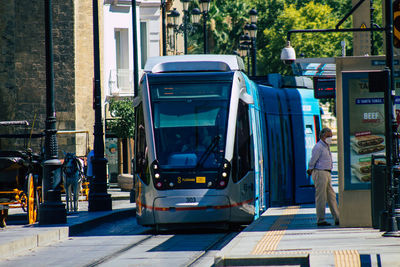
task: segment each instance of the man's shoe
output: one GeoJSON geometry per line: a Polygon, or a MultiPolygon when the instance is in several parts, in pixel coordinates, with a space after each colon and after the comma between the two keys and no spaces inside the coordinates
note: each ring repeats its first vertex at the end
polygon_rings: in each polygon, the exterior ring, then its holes
{"type": "Polygon", "coordinates": [[[319,226],[330,226],[331,224],[325,221],[323,221],[316,224],[319,226]]]}

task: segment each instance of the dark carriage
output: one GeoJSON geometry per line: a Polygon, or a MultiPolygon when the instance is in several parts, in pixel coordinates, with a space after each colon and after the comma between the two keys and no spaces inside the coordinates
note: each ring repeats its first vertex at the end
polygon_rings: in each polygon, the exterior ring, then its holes
{"type": "MultiPolygon", "coordinates": [[[[1,226],[5,226],[5,220],[9,208],[22,208],[27,214],[28,223],[31,224],[36,222],[38,218],[38,211],[42,198],[42,174],[41,157],[37,154],[33,153],[30,148],[25,147],[23,150],[0,150],[0,207],[2,211],[1,226]]],[[[25,121],[9,121],[7,122],[0,122],[0,126],[23,126],[27,127],[30,125],[25,121]]],[[[21,138],[32,137],[32,135],[20,134],[4,134],[0,136],[1,138],[21,138]]]]}

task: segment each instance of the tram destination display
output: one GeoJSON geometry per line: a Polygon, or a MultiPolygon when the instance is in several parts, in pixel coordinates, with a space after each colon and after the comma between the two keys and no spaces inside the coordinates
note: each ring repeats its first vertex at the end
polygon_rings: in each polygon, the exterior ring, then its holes
{"type": "Polygon", "coordinates": [[[332,78],[328,77],[315,77],[313,78],[314,92],[314,97],[317,99],[335,98],[336,94],[336,80],[333,76],[332,78]]]}

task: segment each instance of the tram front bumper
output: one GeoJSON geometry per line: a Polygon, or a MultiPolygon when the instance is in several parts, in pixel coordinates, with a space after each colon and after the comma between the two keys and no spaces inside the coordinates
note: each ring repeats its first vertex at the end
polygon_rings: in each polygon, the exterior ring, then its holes
{"type": "Polygon", "coordinates": [[[176,196],[172,197],[161,197],[155,199],[153,208],[155,224],[184,223],[218,222],[224,222],[230,220],[230,203],[228,197],[224,196],[176,196]]]}

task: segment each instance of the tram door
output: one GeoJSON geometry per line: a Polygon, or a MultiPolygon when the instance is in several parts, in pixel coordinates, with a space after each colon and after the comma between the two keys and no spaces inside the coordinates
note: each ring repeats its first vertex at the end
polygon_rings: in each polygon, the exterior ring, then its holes
{"type": "MultiPolygon", "coordinates": [[[[317,141],[317,138],[319,130],[319,116],[315,116],[311,115],[304,115],[303,120],[304,118],[305,151],[306,158],[305,165],[305,169],[307,169],[309,161],[311,158],[312,150],[317,141]]],[[[305,173],[301,175],[297,175],[296,184],[296,203],[313,203],[315,200],[315,190],[313,181],[311,176],[305,173]]]]}

